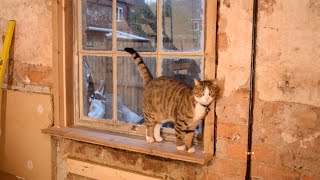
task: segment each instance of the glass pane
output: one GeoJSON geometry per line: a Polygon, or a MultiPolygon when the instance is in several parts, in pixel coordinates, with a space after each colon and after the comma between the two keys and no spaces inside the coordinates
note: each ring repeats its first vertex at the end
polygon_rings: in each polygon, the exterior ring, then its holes
{"type": "Polygon", "coordinates": [[[132,1],[117,0],[117,49],[122,50],[126,47],[131,47],[141,52],[143,51],[148,52],[152,51],[152,52],[156,51],[157,27],[157,0],[138,0],[132,1]]]}
{"type": "MultiPolygon", "coordinates": [[[[194,87],[194,80],[192,79],[196,78],[200,80],[202,79],[202,59],[198,58],[194,59],[180,58],[165,58],[163,59],[162,60],[162,75],[172,77],[180,81],[184,82],[193,87],[194,87]]],[[[201,134],[203,125],[200,123],[197,128],[195,132],[197,134],[201,134]]],[[[168,128],[172,128],[174,127],[172,123],[167,123],[162,126],[168,128]]]]}
{"type": "MultiPolygon", "coordinates": [[[[176,58],[165,58],[163,59],[162,60],[162,76],[168,76],[183,82],[193,87],[194,83],[193,78],[202,79],[202,74],[201,69],[202,59],[198,58],[196,59],[176,58]]],[[[170,122],[165,124],[162,126],[168,128],[172,128],[174,127],[172,123],[170,122]]],[[[200,123],[195,132],[198,134],[201,132],[201,124],[203,123],[200,123]]]]}
{"type": "Polygon", "coordinates": [[[203,32],[203,0],[184,0],[183,2],[180,0],[164,0],[163,7],[163,51],[175,51],[190,52],[201,51],[203,46],[202,34],[203,32]]]}
{"type": "Polygon", "coordinates": [[[176,79],[184,82],[188,84],[193,87],[194,86],[194,82],[193,78],[202,79],[202,70],[201,65],[203,60],[199,58],[195,59],[177,58],[165,58],[163,59],[162,60],[162,75],[172,77],[176,79]]]}
{"type": "Polygon", "coordinates": [[[83,49],[90,50],[112,50],[112,0],[99,1],[99,4],[95,1],[87,0],[82,0],[82,45],[83,49]]]}
{"type": "Polygon", "coordinates": [[[82,63],[82,78],[83,90],[82,94],[83,100],[83,115],[91,118],[112,119],[113,115],[113,99],[112,101],[113,95],[113,64],[112,57],[94,56],[84,56],[82,63]]]}
{"type": "MultiPolygon", "coordinates": [[[[118,109],[121,114],[118,118],[119,121],[123,121],[128,123],[139,124],[143,124],[142,107],[142,102],[143,82],[136,65],[131,57],[118,57],[117,64],[117,90],[118,98],[120,99],[118,105],[118,109]]],[[[156,58],[151,58],[144,57],[144,61],[146,65],[149,69],[154,78],[156,74],[156,58]]]]}

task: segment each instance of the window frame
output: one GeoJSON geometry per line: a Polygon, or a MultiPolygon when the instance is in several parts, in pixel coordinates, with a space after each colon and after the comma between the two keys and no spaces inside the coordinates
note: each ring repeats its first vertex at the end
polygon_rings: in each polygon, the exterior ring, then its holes
{"type": "MultiPolygon", "coordinates": [[[[77,73],[74,67],[79,67],[78,60],[79,56],[79,52],[76,51],[79,46],[83,46],[81,42],[77,42],[74,38],[77,34],[81,34],[81,29],[74,25],[73,20],[75,19],[79,20],[77,4],[75,0],[63,0],[59,3],[53,1],[53,62],[54,76],[53,93],[54,111],[53,116],[54,122],[53,127],[42,131],[54,136],[64,137],[91,143],[96,144],[102,144],[108,146],[107,144],[99,143],[92,137],[87,137],[85,140],[74,138],[68,133],[59,131],[60,128],[72,130],[72,128],[78,127],[75,124],[75,118],[79,113],[76,107],[77,103],[77,97],[75,92],[79,92],[79,87],[77,84],[77,73]]],[[[205,28],[203,37],[206,39],[204,46],[204,61],[206,66],[203,73],[206,79],[215,79],[216,66],[215,62],[216,58],[216,28],[217,0],[204,0],[204,28],[205,28]]],[[[214,152],[215,130],[215,101],[211,105],[211,110],[208,114],[204,122],[203,143],[203,153],[211,157],[211,158],[205,158],[205,162],[213,157],[214,152]]],[[[118,54],[121,56],[129,56],[124,52],[118,54]]],[[[183,53],[185,58],[191,55],[188,53],[183,53]]],[[[158,25],[158,31],[162,32],[161,26],[158,25]]],[[[88,132],[96,132],[95,127],[88,132]]],[[[112,5],[116,7],[116,0],[114,0],[112,5]]],[[[169,52],[162,52],[163,55],[167,55],[169,52]]],[[[158,4],[162,4],[162,0],[158,0],[158,4]]],[[[148,53],[142,53],[141,56],[148,55],[148,53]]],[[[114,9],[113,16],[116,16],[116,11],[114,9]]],[[[126,150],[138,152],[133,149],[128,149],[126,150]]],[[[158,43],[157,47],[162,47],[162,45],[158,43]]],[[[171,158],[170,155],[165,155],[165,157],[171,158]]],[[[115,22],[113,22],[113,28],[115,28],[115,22]]],[[[188,154],[185,156],[193,156],[192,154],[188,154]]],[[[158,14],[158,18],[162,17],[162,16],[158,14]]],[[[112,38],[114,42],[117,38],[112,38]]],[[[179,160],[183,160],[183,158],[178,158],[179,160]]]]}

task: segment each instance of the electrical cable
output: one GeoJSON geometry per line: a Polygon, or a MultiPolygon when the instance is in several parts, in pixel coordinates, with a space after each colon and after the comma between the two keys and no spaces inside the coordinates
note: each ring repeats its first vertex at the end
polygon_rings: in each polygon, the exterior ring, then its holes
{"type": "Polygon", "coordinates": [[[252,39],[251,58],[251,63],[250,82],[250,89],[249,106],[249,110],[248,129],[248,140],[247,155],[247,159],[246,174],[245,179],[248,180],[251,178],[251,155],[253,154],[252,150],[252,146],[253,116],[254,101],[255,77],[255,68],[256,48],[256,42],[257,22],[258,5],[257,0],[254,0],[253,6],[253,10],[252,29],[252,39]]]}

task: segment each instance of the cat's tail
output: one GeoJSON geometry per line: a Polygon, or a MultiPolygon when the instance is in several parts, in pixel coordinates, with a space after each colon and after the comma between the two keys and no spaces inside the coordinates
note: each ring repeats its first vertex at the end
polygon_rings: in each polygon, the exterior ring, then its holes
{"type": "Polygon", "coordinates": [[[125,48],[124,50],[127,52],[131,54],[134,59],[134,61],[138,68],[140,74],[143,80],[145,86],[149,81],[150,81],[154,78],[153,77],[149,70],[143,61],[143,60],[139,54],[132,48],[125,48]]]}

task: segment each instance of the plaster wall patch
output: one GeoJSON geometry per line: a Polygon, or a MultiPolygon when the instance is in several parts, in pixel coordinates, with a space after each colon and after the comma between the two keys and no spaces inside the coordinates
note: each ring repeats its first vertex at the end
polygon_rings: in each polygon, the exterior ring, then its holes
{"type": "Polygon", "coordinates": [[[27,161],[27,166],[28,170],[32,170],[34,167],[33,162],[30,160],[27,161]]]}
{"type": "Polygon", "coordinates": [[[306,142],[313,142],[314,140],[315,139],[319,137],[320,136],[320,132],[318,132],[314,134],[309,136],[309,137],[302,140],[300,140],[300,147],[305,148],[307,148],[307,145],[303,144],[306,142]]]}
{"type": "Polygon", "coordinates": [[[282,139],[287,143],[291,143],[289,144],[296,142],[297,140],[298,139],[292,136],[293,135],[283,132],[281,134],[282,139]]]}
{"type": "Polygon", "coordinates": [[[44,110],[44,108],[40,103],[37,108],[37,112],[40,114],[42,114],[44,110]]]}

